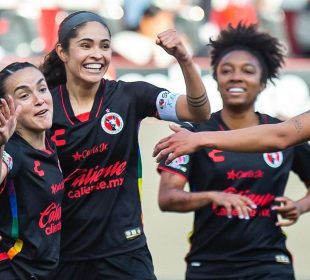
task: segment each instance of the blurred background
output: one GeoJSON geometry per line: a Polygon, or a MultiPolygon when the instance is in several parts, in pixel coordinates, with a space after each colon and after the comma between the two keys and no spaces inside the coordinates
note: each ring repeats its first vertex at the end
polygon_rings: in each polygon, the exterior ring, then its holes
{"type": "MultiPolygon", "coordinates": [[[[155,45],[156,34],[168,28],[176,28],[181,35],[184,42],[193,56],[208,91],[213,111],[221,109],[222,104],[210,71],[207,45],[210,39],[217,35],[219,31],[230,23],[235,26],[239,21],[258,24],[260,29],[269,32],[281,40],[286,47],[287,55],[286,64],[275,84],[270,84],[260,95],[256,103],[257,109],[262,112],[285,119],[310,109],[310,0],[156,0],[89,0],[85,1],[65,0],[0,0],[0,69],[13,61],[28,61],[38,64],[43,60],[43,56],[55,46],[59,22],[71,12],[79,10],[89,10],[98,13],[106,20],[112,34],[113,59],[106,78],[130,81],[144,80],[179,93],[185,93],[185,87],[180,69],[173,59],[155,45]]],[[[143,208],[145,220],[145,228],[153,257],[158,280],[179,280],[184,279],[185,264],[183,260],[189,245],[185,237],[191,228],[192,214],[161,213],[157,205],[157,196],[159,177],[156,172],[155,160],[151,157],[152,148],[158,140],[170,133],[167,123],[151,119],[147,119],[142,122],[140,136],[144,174],[143,208]]],[[[304,215],[296,225],[285,229],[288,235],[288,246],[294,256],[297,280],[310,280],[310,260],[309,249],[310,215],[304,215]]],[[[293,173],[290,178],[287,195],[297,199],[304,195],[305,189],[293,173]]]]}

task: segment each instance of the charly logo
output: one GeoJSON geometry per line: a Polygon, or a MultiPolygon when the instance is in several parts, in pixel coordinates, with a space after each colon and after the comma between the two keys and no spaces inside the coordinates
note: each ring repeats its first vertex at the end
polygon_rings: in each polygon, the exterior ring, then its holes
{"type": "Polygon", "coordinates": [[[116,113],[110,112],[108,112],[103,116],[101,121],[101,125],[104,131],[110,134],[116,134],[120,132],[123,128],[124,123],[120,115],[116,113]]]}
{"type": "Polygon", "coordinates": [[[275,152],[271,153],[264,153],[263,156],[265,161],[270,167],[275,168],[280,167],[283,162],[283,153],[281,152],[275,152]]]}

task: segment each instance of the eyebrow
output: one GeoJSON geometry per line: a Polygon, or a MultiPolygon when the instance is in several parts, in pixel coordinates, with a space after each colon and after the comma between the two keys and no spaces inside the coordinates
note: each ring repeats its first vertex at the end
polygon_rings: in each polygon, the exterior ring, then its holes
{"type": "MultiPolygon", "coordinates": [[[[220,66],[224,66],[229,65],[227,66],[231,66],[234,64],[231,62],[226,62],[218,65],[220,66]]],[[[241,65],[243,66],[256,66],[256,64],[247,62],[243,64],[241,65]]]]}
{"type": "MultiPolygon", "coordinates": [[[[79,40],[76,42],[87,41],[93,42],[94,40],[90,38],[83,38],[79,40]]],[[[103,39],[99,41],[103,42],[107,41],[110,42],[110,39],[103,39]]]]}
{"type": "MultiPolygon", "coordinates": [[[[22,85],[20,86],[16,88],[15,87],[14,93],[19,90],[22,89],[27,89],[28,87],[29,86],[22,85]]],[[[44,78],[42,78],[38,80],[36,84],[37,85],[41,84],[44,80],[44,78]]]]}

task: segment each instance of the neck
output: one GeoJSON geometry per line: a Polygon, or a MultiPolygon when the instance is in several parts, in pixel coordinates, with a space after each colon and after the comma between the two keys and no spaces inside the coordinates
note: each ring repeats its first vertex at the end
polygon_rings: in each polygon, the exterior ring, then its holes
{"type": "Polygon", "coordinates": [[[237,112],[223,108],[221,112],[221,116],[224,122],[230,130],[231,129],[237,129],[249,127],[254,126],[259,124],[259,119],[257,114],[255,113],[254,108],[251,108],[245,111],[241,112],[237,112]]]}
{"type": "Polygon", "coordinates": [[[27,130],[20,128],[16,128],[16,133],[26,141],[34,148],[40,150],[45,150],[46,148],[45,139],[46,135],[45,131],[41,132],[35,132],[27,130]]]}
{"type": "Polygon", "coordinates": [[[100,82],[95,84],[89,85],[83,85],[72,82],[67,82],[66,87],[68,92],[71,105],[72,108],[76,116],[77,115],[87,112],[90,112],[97,92],[100,85],[101,81],[100,82]]]}

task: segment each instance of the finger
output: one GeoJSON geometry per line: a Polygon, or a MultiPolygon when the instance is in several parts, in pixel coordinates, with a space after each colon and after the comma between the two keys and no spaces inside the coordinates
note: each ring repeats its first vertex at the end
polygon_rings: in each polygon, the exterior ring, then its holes
{"type": "Polygon", "coordinates": [[[248,205],[245,205],[241,206],[241,208],[244,218],[248,220],[249,218],[250,220],[250,213],[252,210],[252,208],[247,206],[248,205]]]}
{"type": "Polygon", "coordinates": [[[286,220],[284,221],[278,221],[276,224],[276,226],[281,226],[279,227],[285,226],[289,226],[295,223],[297,221],[293,220],[286,220]]]}
{"type": "Polygon", "coordinates": [[[161,37],[160,38],[162,45],[163,45],[167,48],[171,48],[176,46],[176,42],[174,36],[169,35],[171,34],[167,34],[161,37]]]}
{"type": "Polygon", "coordinates": [[[8,96],[8,100],[7,101],[10,115],[14,115],[15,110],[15,106],[13,98],[10,96],[8,96]]]}
{"type": "Polygon", "coordinates": [[[172,148],[165,148],[167,149],[162,149],[158,155],[156,159],[156,162],[160,162],[161,161],[170,153],[171,149],[172,148]]]}
{"type": "Polygon", "coordinates": [[[166,165],[170,164],[173,160],[180,156],[181,154],[175,151],[176,152],[170,152],[165,162],[166,165]]]}
{"type": "Polygon", "coordinates": [[[172,131],[177,132],[184,130],[183,129],[183,128],[174,124],[169,124],[169,127],[172,131]]]}
{"type": "Polygon", "coordinates": [[[232,218],[232,206],[229,204],[223,206],[225,207],[227,212],[227,216],[228,218],[232,218]]]}
{"type": "Polygon", "coordinates": [[[7,121],[5,117],[4,117],[2,112],[0,112],[0,127],[4,127],[6,125],[7,121]]]}
{"type": "Polygon", "coordinates": [[[164,149],[168,147],[168,141],[170,137],[166,137],[166,138],[160,140],[155,146],[153,150],[152,156],[155,157],[164,149]]]}
{"type": "Polygon", "coordinates": [[[242,198],[241,198],[246,205],[252,209],[256,209],[257,207],[257,206],[250,198],[242,196],[242,198]]]}
{"type": "Polygon", "coordinates": [[[277,197],[276,196],[275,201],[280,202],[284,202],[288,201],[288,198],[287,198],[283,196],[281,197],[277,197]]]}
{"type": "Polygon", "coordinates": [[[15,110],[14,116],[17,118],[18,118],[21,112],[22,108],[22,106],[20,105],[18,105],[15,110]]]}
{"type": "Polygon", "coordinates": [[[240,219],[244,219],[247,217],[245,216],[249,216],[244,212],[243,206],[242,208],[240,205],[235,205],[234,207],[236,210],[238,214],[238,218],[240,219]]]}
{"type": "Polygon", "coordinates": [[[297,220],[299,216],[298,215],[297,213],[290,213],[282,215],[281,215],[283,219],[293,220],[297,220]]]}
{"type": "Polygon", "coordinates": [[[282,205],[280,206],[273,206],[271,209],[280,213],[285,212],[287,212],[295,210],[297,208],[293,205],[282,205]]]}
{"type": "Polygon", "coordinates": [[[1,109],[3,110],[1,110],[3,114],[3,115],[7,120],[10,116],[10,112],[7,101],[5,99],[1,98],[1,103],[2,107],[1,109]]]}

